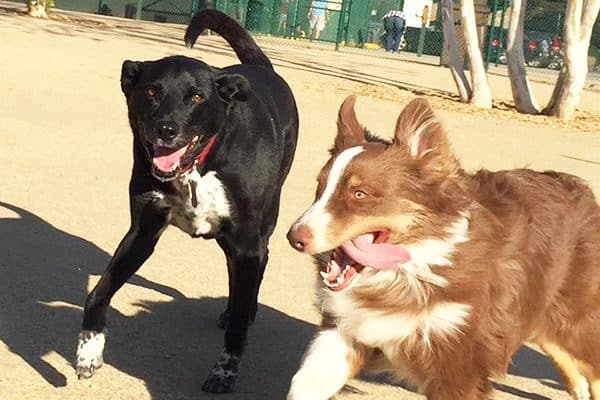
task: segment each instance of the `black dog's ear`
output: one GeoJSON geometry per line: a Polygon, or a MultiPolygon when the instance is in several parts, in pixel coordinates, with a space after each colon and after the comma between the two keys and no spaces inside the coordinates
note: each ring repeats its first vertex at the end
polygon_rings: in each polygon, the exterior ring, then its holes
{"type": "Polygon", "coordinates": [[[124,61],[122,66],[121,81],[121,88],[124,94],[127,95],[132,87],[134,86],[137,81],[141,71],[141,62],[127,60],[124,61]]]}
{"type": "Polygon", "coordinates": [[[248,99],[251,89],[249,80],[240,74],[225,74],[217,77],[216,80],[216,84],[219,97],[226,102],[230,102],[235,99],[235,100],[244,101],[248,99]]]}

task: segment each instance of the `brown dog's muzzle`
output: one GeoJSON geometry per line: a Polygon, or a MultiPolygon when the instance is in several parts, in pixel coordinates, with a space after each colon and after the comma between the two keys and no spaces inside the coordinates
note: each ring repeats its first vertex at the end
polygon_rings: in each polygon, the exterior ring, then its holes
{"type": "Polygon", "coordinates": [[[309,227],[303,224],[298,225],[294,224],[292,226],[287,234],[287,238],[291,246],[295,249],[300,252],[305,252],[310,247],[310,243],[313,236],[311,232],[309,227]]]}

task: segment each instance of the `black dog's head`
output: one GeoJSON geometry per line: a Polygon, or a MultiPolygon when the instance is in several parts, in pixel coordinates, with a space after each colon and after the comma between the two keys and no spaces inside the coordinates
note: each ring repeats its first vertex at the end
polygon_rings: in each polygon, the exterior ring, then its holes
{"type": "Polygon", "coordinates": [[[182,168],[191,164],[210,136],[218,134],[217,130],[223,127],[227,109],[233,101],[246,101],[250,92],[250,83],[243,75],[229,74],[201,62],[187,57],[177,56],[154,61],[143,62],[125,61],[122,66],[121,87],[127,99],[131,127],[138,135],[148,157],[152,162],[152,173],[158,180],[167,181],[177,178],[182,168]]]}

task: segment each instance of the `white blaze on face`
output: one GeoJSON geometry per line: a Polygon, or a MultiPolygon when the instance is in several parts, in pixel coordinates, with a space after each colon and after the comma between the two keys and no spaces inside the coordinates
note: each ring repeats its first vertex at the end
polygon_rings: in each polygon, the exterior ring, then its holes
{"type": "Polygon", "coordinates": [[[302,216],[293,224],[292,229],[296,229],[301,225],[307,226],[310,230],[313,236],[313,240],[310,249],[314,253],[327,250],[331,248],[327,242],[326,233],[330,222],[332,218],[330,213],[326,210],[328,202],[335,191],[346,168],[353,158],[365,150],[362,146],[357,146],[346,149],[337,155],[328,174],[325,188],[321,195],[310,208],[306,210],[302,216]]]}

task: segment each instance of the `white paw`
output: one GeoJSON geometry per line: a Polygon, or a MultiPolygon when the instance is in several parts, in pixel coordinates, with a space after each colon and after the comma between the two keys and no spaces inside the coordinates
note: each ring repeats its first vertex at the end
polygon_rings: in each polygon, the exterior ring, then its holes
{"type": "Polygon", "coordinates": [[[572,397],[576,400],[591,400],[591,398],[589,390],[589,385],[586,379],[582,377],[581,377],[580,381],[577,387],[574,388],[572,393],[572,397]]]}
{"type": "Polygon", "coordinates": [[[310,374],[302,373],[304,374],[296,374],[292,380],[290,389],[287,396],[287,400],[327,400],[329,396],[322,394],[322,378],[318,376],[311,377],[310,374]]]}
{"type": "Polygon", "coordinates": [[[79,379],[84,378],[89,378],[93,375],[95,371],[103,365],[103,352],[105,344],[105,334],[101,332],[97,332],[84,330],[80,332],[79,337],[76,355],[75,368],[79,379]]]}

